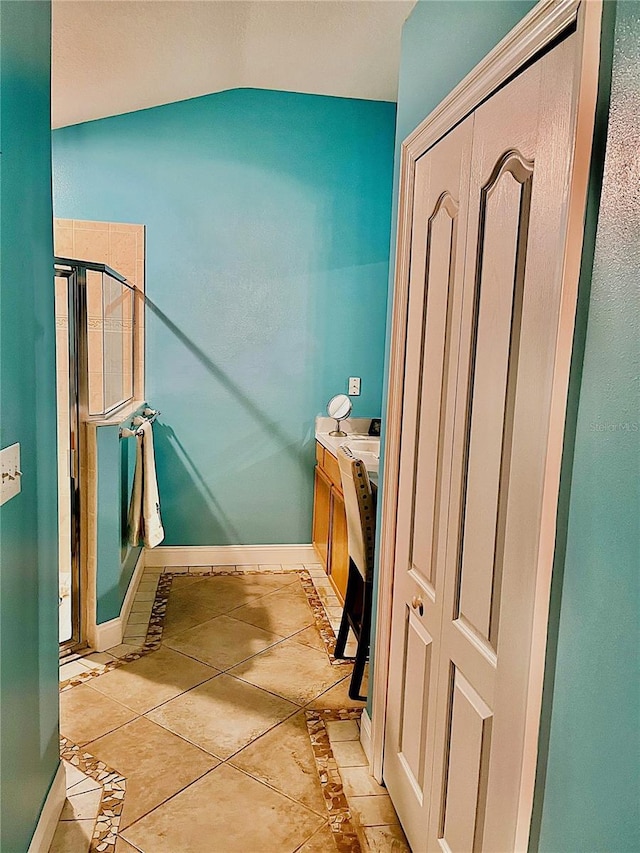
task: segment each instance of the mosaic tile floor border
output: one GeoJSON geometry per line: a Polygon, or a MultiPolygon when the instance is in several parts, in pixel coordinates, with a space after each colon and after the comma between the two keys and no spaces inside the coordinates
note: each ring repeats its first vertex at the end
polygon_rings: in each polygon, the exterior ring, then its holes
{"type": "Polygon", "coordinates": [[[341,665],[353,663],[350,658],[335,658],[336,636],[323,603],[311,576],[307,570],[300,572],[300,577],[302,585],[313,613],[318,631],[323,642],[330,661],[333,665],[341,665]]]}
{"type": "Polygon", "coordinates": [[[353,821],[350,808],[345,794],[342,780],[338,766],[333,754],[326,723],[332,721],[358,720],[362,712],[361,709],[305,712],[309,736],[329,816],[329,825],[333,835],[337,850],[341,853],[364,853],[353,821]]]}
{"type": "MultiPolygon", "coordinates": [[[[233,567],[227,570],[218,568],[209,571],[167,572],[160,574],[153,604],[145,641],[141,647],[118,658],[76,675],[59,683],[61,693],[103,674],[142,657],[159,648],[162,638],[163,624],[173,577],[196,576],[200,577],[229,576],[241,576],[264,573],[260,570],[233,567]]],[[[351,659],[335,658],[336,637],[325,608],[310,573],[305,569],[295,569],[299,577],[313,614],[316,626],[324,645],[331,664],[339,666],[352,663],[351,659]]],[[[269,572],[277,574],[291,574],[292,570],[279,572],[269,572]]]]}
{"type": "Polygon", "coordinates": [[[119,658],[100,665],[93,669],[76,675],[60,683],[60,692],[63,692],[132,661],[136,660],[158,649],[161,644],[163,625],[173,575],[165,574],[159,576],[158,584],[147,630],[145,642],[140,648],[119,658]]]}
{"type": "Polygon", "coordinates": [[[126,789],[126,778],[65,737],[60,738],[60,750],[61,758],[98,783],[102,789],[101,801],[95,823],[89,849],[90,853],[115,853],[115,848],[126,789]]]}
{"type": "MultiPolygon", "coordinates": [[[[361,709],[350,711],[306,711],[308,729],[329,816],[329,824],[339,853],[362,853],[362,849],[351,819],[351,813],[345,797],[340,776],[331,748],[325,724],[326,720],[358,719],[361,713],[361,709]]],[[[62,736],[60,752],[62,758],[102,785],[102,796],[89,851],[93,853],[114,853],[126,788],[126,779],[77,745],[62,736]]],[[[241,576],[262,574],[262,570],[234,568],[204,571],[160,573],[144,643],[140,648],[123,656],[76,675],[60,683],[61,693],[130,662],[139,659],[160,648],[168,600],[174,576],[182,577],[186,574],[202,577],[225,576],[241,576]]],[[[336,637],[317,589],[309,572],[305,568],[275,573],[290,574],[294,571],[299,577],[315,619],[315,623],[332,665],[342,665],[351,663],[350,659],[337,659],[334,654],[336,637]]]]}
{"type": "MultiPolygon", "coordinates": [[[[351,814],[339,769],[333,754],[326,723],[330,721],[360,720],[361,709],[343,710],[305,711],[307,728],[329,818],[328,822],[338,853],[364,853],[351,814]]],[[[76,744],[61,736],[60,743],[61,758],[98,783],[103,790],[88,853],[115,853],[119,827],[126,793],[126,778],[76,744]]]]}

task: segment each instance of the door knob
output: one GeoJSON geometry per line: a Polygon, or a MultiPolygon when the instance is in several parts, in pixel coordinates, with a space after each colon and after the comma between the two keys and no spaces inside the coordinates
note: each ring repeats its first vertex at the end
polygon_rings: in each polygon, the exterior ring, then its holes
{"type": "Polygon", "coordinates": [[[412,598],[411,603],[414,610],[418,610],[420,615],[422,616],[424,612],[424,607],[422,599],[419,595],[414,595],[412,598]]]}

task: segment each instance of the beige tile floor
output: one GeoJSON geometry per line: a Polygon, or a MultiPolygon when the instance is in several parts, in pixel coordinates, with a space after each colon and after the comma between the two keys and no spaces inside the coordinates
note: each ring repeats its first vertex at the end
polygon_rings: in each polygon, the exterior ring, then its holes
{"type": "MultiPolygon", "coordinates": [[[[351,665],[331,665],[297,573],[282,573],[281,567],[266,567],[262,574],[204,577],[184,573],[174,575],[160,649],[61,693],[61,734],[126,777],[126,793],[116,853],[316,853],[334,853],[335,847],[305,721],[304,709],[343,709],[361,706],[347,698],[351,665]]],[[[363,844],[376,853],[408,850],[386,791],[370,777],[355,722],[328,722],[328,733],[363,844]]],[[[87,853],[100,797],[95,783],[68,765],[68,801],[50,853],[87,853]]],[[[82,667],[98,666],[142,643],[146,626],[133,617],[123,645],[96,659],[73,662],[82,667]]],[[[133,611],[149,613],[158,573],[144,576],[133,611]]],[[[332,591],[323,584],[322,570],[312,566],[326,608],[336,608],[332,591]]],[[[69,678],[77,672],[68,670],[60,676],[69,678]]]]}

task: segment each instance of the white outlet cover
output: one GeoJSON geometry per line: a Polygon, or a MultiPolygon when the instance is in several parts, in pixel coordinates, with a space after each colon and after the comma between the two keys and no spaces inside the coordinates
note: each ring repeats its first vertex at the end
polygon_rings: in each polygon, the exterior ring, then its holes
{"type": "Polygon", "coordinates": [[[356,396],[360,395],[360,389],[361,379],[358,377],[349,377],[349,390],[348,392],[350,396],[356,396]]]}
{"type": "Polygon", "coordinates": [[[0,505],[2,505],[21,492],[21,487],[20,448],[19,442],[5,448],[0,451],[0,475],[1,479],[0,492],[0,505]]]}

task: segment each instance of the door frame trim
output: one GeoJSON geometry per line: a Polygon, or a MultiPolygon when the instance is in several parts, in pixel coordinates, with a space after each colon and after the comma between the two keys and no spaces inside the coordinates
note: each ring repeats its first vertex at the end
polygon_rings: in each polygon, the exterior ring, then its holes
{"type": "Polygon", "coordinates": [[[394,563],[398,499],[402,409],[404,385],[414,178],[417,159],[567,29],[575,24],[580,46],[576,52],[577,82],[573,104],[573,119],[576,130],[565,216],[566,227],[561,304],[557,338],[548,448],[543,497],[538,568],[527,704],[527,715],[516,841],[516,850],[527,848],[533,801],[546,648],[550,588],[555,542],[557,509],[568,386],[584,228],[584,222],[598,89],[602,0],[543,0],[505,37],[401,144],[399,200],[384,458],[375,655],[372,689],[371,772],[378,781],[382,780],[391,633],[394,563]]]}

